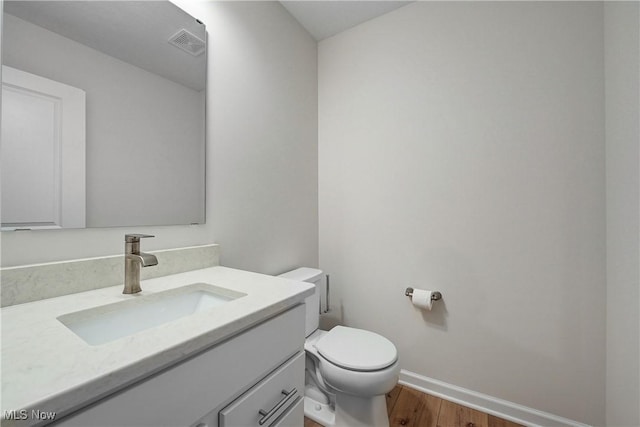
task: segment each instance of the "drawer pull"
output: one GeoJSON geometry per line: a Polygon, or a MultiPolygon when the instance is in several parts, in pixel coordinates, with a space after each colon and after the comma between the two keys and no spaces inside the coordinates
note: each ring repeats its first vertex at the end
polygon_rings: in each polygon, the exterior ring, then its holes
{"type": "Polygon", "coordinates": [[[292,399],[298,394],[297,390],[294,386],[294,388],[287,392],[286,390],[282,390],[282,392],[285,396],[270,410],[268,412],[262,409],[258,411],[262,417],[259,421],[259,425],[263,425],[270,418],[292,399]]]}

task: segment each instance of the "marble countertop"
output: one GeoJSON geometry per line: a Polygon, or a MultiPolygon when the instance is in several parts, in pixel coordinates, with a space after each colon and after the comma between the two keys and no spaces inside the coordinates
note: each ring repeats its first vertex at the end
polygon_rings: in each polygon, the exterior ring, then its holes
{"type": "Polygon", "coordinates": [[[32,411],[55,412],[58,419],[72,411],[186,358],[296,305],[313,293],[314,285],[265,275],[222,267],[213,267],[141,281],[143,292],[134,296],[122,294],[122,286],[111,287],[2,308],[1,312],[2,330],[2,416],[6,418],[6,411],[26,410],[31,418],[32,411]],[[194,283],[205,283],[248,294],[214,309],[195,314],[100,345],[90,346],[57,320],[58,316],[179,287],[194,283]]]}

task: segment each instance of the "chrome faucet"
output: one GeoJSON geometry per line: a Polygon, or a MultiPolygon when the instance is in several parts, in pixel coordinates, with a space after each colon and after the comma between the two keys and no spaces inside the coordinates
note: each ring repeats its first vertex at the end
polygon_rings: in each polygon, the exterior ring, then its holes
{"type": "Polygon", "coordinates": [[[125,277],[123,294],[131,294],[141,292],[140,281],[140,271],[141,267],[156,266],[158,262],[155,255],[140,252],[140,239],[154,237],[153,235],[137,234],[125,234],[125,277]]]}

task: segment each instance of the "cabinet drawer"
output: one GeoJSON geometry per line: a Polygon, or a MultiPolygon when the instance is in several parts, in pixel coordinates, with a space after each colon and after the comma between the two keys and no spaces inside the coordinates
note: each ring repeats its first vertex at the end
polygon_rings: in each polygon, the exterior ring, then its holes
{"type": "Polygon", "coordinates": [[[303,425],[304,415],[304,396],[298,400],[298,401],[288,412],[284,414],[273,424],[268,427],[299,427],[303,425]]]}
{"type": "MultiPolygon", "coordinates": [[[[219,427],[228,427],[271,426],[282,415],[295,405],[301,402],[304,396],[304,375],[305,357],[304,352],[300,352],[221,411],[219,417],[219,427]]],[[[298,426],[302,422],[302,418],[297,421],[298,426]]]]}

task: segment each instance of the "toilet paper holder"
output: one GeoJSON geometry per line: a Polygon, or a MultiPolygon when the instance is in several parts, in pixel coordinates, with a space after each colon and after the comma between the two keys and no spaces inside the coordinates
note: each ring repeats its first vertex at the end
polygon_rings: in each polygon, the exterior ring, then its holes
{"type": "MultiPolygon", "coordinates": [[[[441,293],[436,291],[437,292],[433,292],[431,299],[433,301],[437,301],[442,299],[442,295],[441,293]]],[[[411,298],[413,295],[414,288],[410,287],[407,287],[405,291],[405,295],[411,298]]]]}

